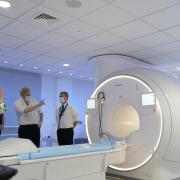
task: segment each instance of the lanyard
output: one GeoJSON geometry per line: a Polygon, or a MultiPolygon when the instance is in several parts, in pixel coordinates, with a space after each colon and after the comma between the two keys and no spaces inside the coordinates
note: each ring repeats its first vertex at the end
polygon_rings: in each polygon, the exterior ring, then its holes
{"type": "Polygon", "coordinates": [[[59,109],[59,121],[58,125],[60,125],[60,122],[61,118],[63,115],[68,105],[68,102],[65,107],[62,109],[62,105],[59,109]]]}

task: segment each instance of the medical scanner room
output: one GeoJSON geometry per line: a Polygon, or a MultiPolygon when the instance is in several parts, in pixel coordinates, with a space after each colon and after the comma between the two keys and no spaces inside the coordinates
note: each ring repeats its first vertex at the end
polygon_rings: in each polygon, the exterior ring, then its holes
{"type": "Polygon", "coordinates": [[[0,180],[180,180],[180,46],[180,0],[4,0],[0,1],[0,180]]]}

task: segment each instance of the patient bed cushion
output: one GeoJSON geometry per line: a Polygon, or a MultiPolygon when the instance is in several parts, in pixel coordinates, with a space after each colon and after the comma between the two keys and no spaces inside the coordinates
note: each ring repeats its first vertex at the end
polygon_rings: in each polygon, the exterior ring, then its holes
{"type": "Polygon", "coordinates": [[[85,144],[73,145],[63,146],[51,147],[47,147],[39,148],[39,150],[38,152],[28,153],[19,154],[20,159],[23,160],[37,159],[44,158],[59,156],[71,155],[78,154],[86,153],[91,152],[95,152],[102,151],[111,150],[117,147],[118,145],[116,141],[107,141],[103,142],[90,144],[85,144]]]}

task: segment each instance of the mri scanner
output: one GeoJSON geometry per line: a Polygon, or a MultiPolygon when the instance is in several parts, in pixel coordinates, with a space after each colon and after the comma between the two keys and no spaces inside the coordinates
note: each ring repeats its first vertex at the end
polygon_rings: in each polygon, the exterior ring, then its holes
{"type": "Polygon", "coordinates": [[[89,110],[86,116],[86,129],[89,142],[92,143],[106,138],[123,140],[127,145],[125,162],[109,166],[108,173],[118,175],[142,179],[155,180],[161,180],[180,179],[180,142],[179,144],[180,135],[180,82],[170,75],[159,71],[147,68],[137,68],[124,71],[112,73],[111,75],[105,77],[99,84],[89,100],[89,110]]]}
{"type": "Polygon", "coordinates": [[[136,68],[123,71],[116,71],[120,68],[113,61],[104,63],[110,68],[111,72],[101,64],[97,67],[99,72],[97,84],[99,84],[87,102],[86,129],[89,144],[35,149],[30,142],[17,140],[17,142],[5,142],[7,148],[0,150],[0,164],[8,165],[19,170],[13,180],[101,180],[105,180],[105,171],[112,175],[119,175],[125,177],[132,177],[147,180],[171,180],[180,179],[180,145],[179,141],[180,137],[180,84],[179,80],[166,73],[161,72],[150,68],[136,68]],[[21,152],[16,152],[18,146],[21,152]],[[25,147],[29,149],[22,149],[19,147],[25,147]],[[5,151],[8,149],[13,151],[5,151]]]}

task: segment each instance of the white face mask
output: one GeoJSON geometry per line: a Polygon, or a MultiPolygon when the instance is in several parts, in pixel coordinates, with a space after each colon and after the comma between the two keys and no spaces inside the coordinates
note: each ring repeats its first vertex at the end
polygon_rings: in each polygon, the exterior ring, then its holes
{"type": "Polygon", "coordinates": [[[30,101],[31,97],[32,96],[25,96],[25,101],[30,101]]]}
{"type": "Polygon", "coordinates": [[[63,104],[65,103],[65,98],[64,97],[60,97],[59,100],[60,103],[63,104]]]}

